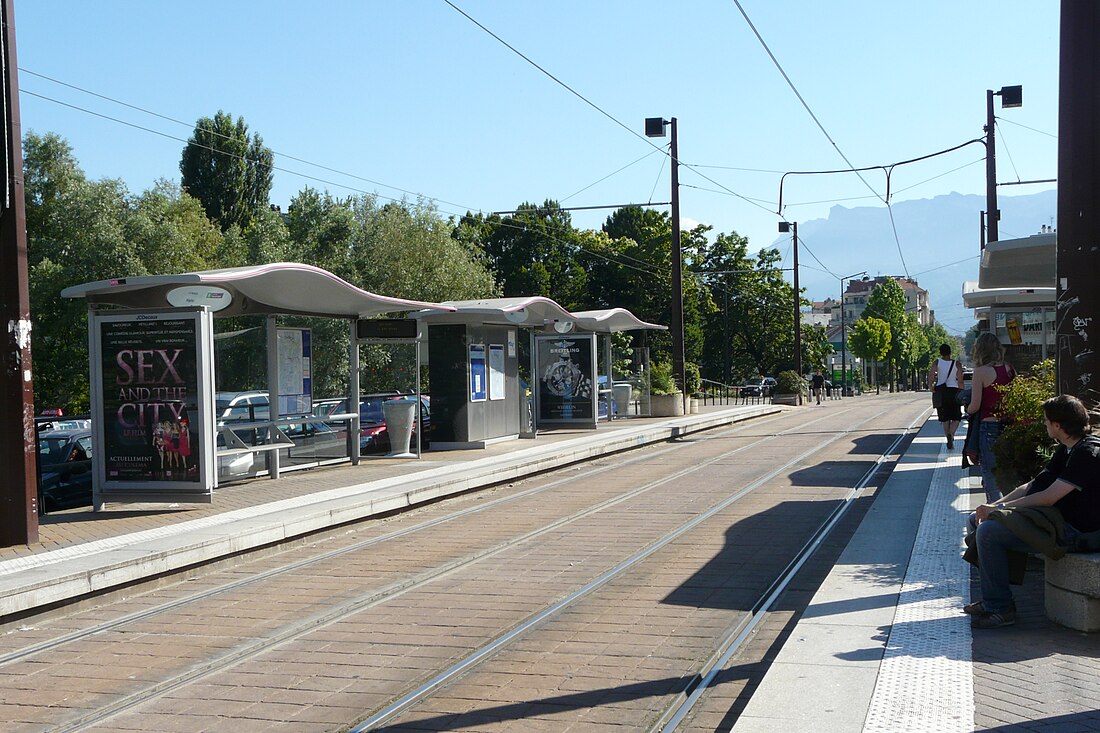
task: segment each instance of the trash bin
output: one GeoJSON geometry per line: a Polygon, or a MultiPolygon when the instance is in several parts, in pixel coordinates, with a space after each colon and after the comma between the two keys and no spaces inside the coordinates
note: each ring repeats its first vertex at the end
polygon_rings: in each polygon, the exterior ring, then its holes
{"type": "Polygon", "coordinates": [[[613,384],[612,390],[615,409],[615,415],[624,415],[629,414],[632,394],[632,385],[627,382],[618,382],[613,384]]]}
{"type": "Polygon", "coordinates": [[[389,457],[416,457],[416,453],[411,453],[409,449],[415,414],[416,398],[400,398],[392,400],[386,400],[383,404],[383,410],[384,418],[390,443],[390,452],[385,455],[389,457]]]}

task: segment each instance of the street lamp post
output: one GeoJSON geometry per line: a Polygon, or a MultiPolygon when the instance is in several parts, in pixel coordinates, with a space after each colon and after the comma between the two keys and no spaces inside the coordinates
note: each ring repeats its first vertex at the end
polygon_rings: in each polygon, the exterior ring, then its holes
{"type": "MultiPolygon", "coordinates": [[[[792,232],[793,241],[793,278],[794,300],[794,368],[797,374],[802,378],[801,337],[800,297],[799,282],[798,247],[797,222],[791,222],[781,221],[778,228],[780,233],[792,232]]],[[[802,403],[801,389],[798,396],[798,404],[802,403]]]]}
{"type": "Polygon", "coordinates": [[[645,119],[645,134],[649,137],[665,137],[665,125],[670,126],[671,186],[671,207],[672,231],[671,260],[673,281],[672,320],[670,327],[670,334],[672,341],[674,371],[679,380],[685,414],[687,410],[687,391],[683,326],[683,306],[682,261],[678,183],[677,119],[673,117],[670,121],[659,117],[645,119]]]}
{"type": "Polygon", "coordinates": [[[866,276],[866,271],[862,271],[845,277],[840,278],[840,297],[841,319],[842,353],[842,362],[841,396],[844,397],[847,388],[846,351],[846,332],[844,303],[845,281],[850,280],[861,275],[866,276]]]}
{"type": "Polygon", "coordinates": [[[986,236],[982,244],[982,249],[987,242],[999,241],[998,225],[1000,214],[997,201],[996,182],[996,172],[994,96],[1001,96],[1002,108],[1012,108],[1022,106],[1022,86],[1002,87],[999,91],[987,90],[987,123],[985,129],[987,134],[986,145],[987,150],[986,163],[986,186],[987,190],[986,215],[986,236]]]}

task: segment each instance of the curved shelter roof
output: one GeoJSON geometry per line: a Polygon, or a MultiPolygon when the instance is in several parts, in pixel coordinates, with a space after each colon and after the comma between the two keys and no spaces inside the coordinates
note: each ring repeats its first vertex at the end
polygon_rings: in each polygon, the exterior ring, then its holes
{"type": "Polygon", "coordinates": [[[990,242],[982,252],[979,274],[979,286],[984,289],[1011,288],[1054,287],[1056,276],[1056,233],[1049,232],[1016,239],[990,242]]]}
{"type": "Polygon", "coordinates": [[[262,265],[168,275],[145,276],[92,282],[67,288],[61,292],[62,297],[84,298],[91,304],[108,304],[131,308],[208,305],[220,316],[283,314],[340,318],[368,317],[381,314],[430,308],[445,312],[455,310],[448,305],[382,296],[357,288],[327,270],[300,263],[273,263],[262,265]]]}
{"type": "Polygon", "coordinates": [[[641,321],[628,310],[621,308],[611,308],[613,309],[593,310],[572,313],[576,318],[577,328],[588,331],[603,333],[610,333],[631,330],[667,330],[666,326],[641,321]]]}
{"type": "Polygon", "coordinates": [[[435,308],[414,313],[413,317],[426,320],[430,323],[465,323],[474,322],[496,324],[508,324],[529,327],[541,327],[549,322],[575,322],[576,316],[551,299],[541,296],[530,297],[511,297],[474,300],[446,301],[442,304],[446,309],[435,308]]]}
{"type": "Polygon", "coordinates": [[[995,306],[1015,306],[1031,308],[1055,303],[1056,292],[1054,287],[1017,288],[1008,287],[1000,288],[977,288],[972,280],[964,284],[963,300],[965,307],[974,309],[995,306]]]}

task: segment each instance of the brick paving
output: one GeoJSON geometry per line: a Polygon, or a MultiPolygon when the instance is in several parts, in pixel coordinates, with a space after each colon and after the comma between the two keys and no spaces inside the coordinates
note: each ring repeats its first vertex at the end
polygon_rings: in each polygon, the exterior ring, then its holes
{"type": "MultiPolygon", "coordinates": [[[[564,533],[546,540],[563,544],[548,556],[511,553],[492,566],[487,580],[455,576],[426,593],[409,593],[402,603],[329,627],[264,656],[157,699],[155,707],[122,714],[97,730],[314,731],[335,729],[405,689],[411,676],[426,675],[548,599],[577,585],[578,570],[606,563],[607,542],[583,543],[564,533]],[[529,585],[523,596],[488,606],[471,601],[498,592],[500,583],[529,585]],[[456,613],[467,616],[458,639],[446,619],[456,613]]],[[[750,588],[729,583],[720,595],[695,587],[725,576],[763,573],[766,565],[747,545],[736,563],[706,561],[722,550],[726,537],[696,548],[688,555],[667,555],[654,567],[600,593],[604,605],[586,604],[568,612],[545,633],[530,637],[467,680],[471,683],[436,696],[402,718],[403,726],[445,730],[459,723],[486,730],[558,731],[632,726],[640,710],[656,709],[660,700],[682,685],[683,658],[707,655],[710,632],[731,622],[721,610],[739,608],[750,588]],[[621,615],[655,608],[662,612],[628,624],[621,615]],[[689,583],[682,583],[683,568],[708,568],[689,583]]],[[[352,596],[351,579],[381,582],[421,566],[539,523],[536,502],[511,514],[507,523],[470,521],[468,533],[441,546],[409,540],[399,552],[402,562],[338,562],[314,572],[308,584],[280,581],[261,592],[214,600],[169,622],[151,620],[129,635],[125,653],[110,649],[103,639],[88,639],[51,657],[63,665],[46,697],[29,684],[42,660],[0,667],[0,705],[18,706],[23,724],[2,726],[3,731],[38,731],[57,721],[57,709],[89,709],[127,685],[135,689],[165,670],[194,664],[212,650],[230,648],[240,636],[258,635],[300,618],[319,603],[352,596]],[[238,613],[251,606],[265,613],[238,613]]],[[[1046,620],[1042,606],[1042,567],[1036,563],[1016,597],[1020,613],[1015,627],[973,634],[974,729],[980,731],[1100,731],[1100,637],[1067,630],[1046,620]]],[[[0,560],[171,524],[268,501],[307,495],[341,485],[352,472],[386,474],[411,468],[402,462],[378,462],[367,466],[290,474],[279,481],[259,479],[223,488],[215,506],[118,508],[99,515],[75,511],[44,518],[40,547],[0,549],[0,560]]],[[[778,652],[829,562],[820,558],[811,564],[755,633],[749,650],[722,671],[715,691],[684,730],[727,730],[778,652]]],[[[683,520],[704,496],[679,483],[677,502],[657,501],[649,512],[662,521],[650,531],[683,520]]],[[[772,532],[793,528],[799,518],[753,498],[743,506],[772,532]]],[[[611,495],[638,480],[644,469],[606,477],[599,485],[611,495]]],[[[805,492],[818,476],[834,476],[839,464],[826,462],[815,474],[803,472],[795,489],[805,492]]],[[[644,544],[644,531],[625,518],[610,534],[644,544]]],[[[194,581],[161,592],[158,602],[214,582],[204,575],[194,581]]],[[[92,610],[79,619],[66,619],[56,628],[78,628],[103,616],[92,610]]],[[[736,463],[761,465],[774,461],[772,455],[739,456],[736,463]]],[[[258,557],[246,572],[260,572],[281,562],[258,557]]],[[[125,606],[132,611],[150,605],[148,598],[133,598],[125,606]]],[[[379,534],[410,519],[377,522],[379,534]]],[[[40,630],[27,630],[22,643],[44,636],[40,630]]],[[[569,431],[560,440],[584,434],[569,431]]]]}

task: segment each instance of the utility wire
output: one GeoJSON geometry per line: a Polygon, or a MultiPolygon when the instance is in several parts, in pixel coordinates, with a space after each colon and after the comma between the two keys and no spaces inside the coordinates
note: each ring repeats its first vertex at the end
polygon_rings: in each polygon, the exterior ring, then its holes
{"type": "Polygon", "coordinates": [[[1017,182],[1022,181],[1015,165],[1013,157],[1007,143],[1007,139],[1003,132],[1003,130],[1000,125],[999,126],[996,121],[994,123],[1001,137],[1001,141],[1017,179],[1017,182]]]}
{"type": "MultiPolygon", "coordinates": [[[[664,149],[619,120],[531,59],[449,0],[443,0],[446,4],[521,58],[589,106],[611,121],[648,145],[663,152],[664,149]]],[[[718,186],[730,194],[752,205],[773,213],[753,200],[736,192],[697,170],[692,166],[681,161],[675,161],[711,183],[718,186]]],[[[670,152],[664,153],[671,157],[670,152]]]]}
{"type": "MultiPolygon", "coordinates": [[[[563,203],[573,197],[614,176],[630,167],[660,151],[658,150],[652,150],[639,158],[590,184],[559,200],[559,203],[563,203]]],[[[649,200],[652,201],[652,193],[649,200]]]]}
{"type": "MultiPolygon", "coordinates": [[[[228,140],[230,136],[212,129],[202,127],[114,98],[75,85],[19,66],[19,71],[112,103],[158,118],[228,140]]],[[[281,157],[354,179],[400,192],[412,196],[428,198],[453,206],[470,209],[460,204],[435,198],[419,192],[412,191],[371,179],[277,151],[272,149],[272,153],[281,157]]],[[[31,92],[26,93],[93,114],[97,113],[31,92]]],[[[198,144],[168,135],[163,136],[190,144],[198,144]]],[[[143,130],[163,134],[137,125],[132,125],[143,130]]],[[[114,121],[123,122],[103,115],[98,115],[114,121]]],[[[249,158],[237,156],[248,162],[249,158]]],[[[357,189],[348,187],[351,191],[357,189]]]]}
{"type": "MultiPolygon", "coordinates": [[[[837,152],[850,168],[854,169],[854,166],[822,124],[791,80],[751,20],[741,4],[740,0],[732,0],[786,82],[817,126],[833,146],[837,152]]],[[[907,277],[908,273],[902,248],[897,232],[890,203],[887,199],[883,198],[858,171],[853,171],[870,191],[876,195],[887,207],[890,213],[891,225],[900,258],[907,277]]]]}
{"type": "Polygon", "coordinates": [[[1028,126],[1007,118],[996,117],[995,121],[1003,121],[1046,136],[1057,139],[1057,135],[1028,126]]]}
{"type": "Polygon", "coordinates": [[[651,202],[655,194],[656,189],[659,183],[662,176],[665,165],[668,159],[667,157],[662,157],[662,162],[650,193],[648,200],[651,202]]]}
{"type": "MultiPolygon", "coordinates": [[[[166,133],[33,92],[21,88],[20,93],[35,97],[97,117],[162,137],[188,144],[236,159],[248,161],[247,157],[194,142],[166,133]]],[[[361,194],[380,198],[397,203],[402,203],[400,199],[337,182],[279,166],[273,164],[272,169],[320,183],[341,188],[361,194]]],[[[550,240],[565,244],[571,244],[577,247],[579,252],[653,276],[660,276],[654,265],[635,258],[627,258],[648,265],[647,270],[593,251],[576,242],[568,242],[552,237],[546,237],[550,240]]],[[[452,215],[460,221],[465,215],[459,212],[436,208],[443,213],[452,215]]],[[[508,223],[502,220],[498,225],[525,231],[525,226],[508,223]]],[[[442,202],[472,211],[475,207],[466,207],[450,202],[442,202]]],[[[420,194],[412,194],[430,200],[435,200],[420,194]]]]}

